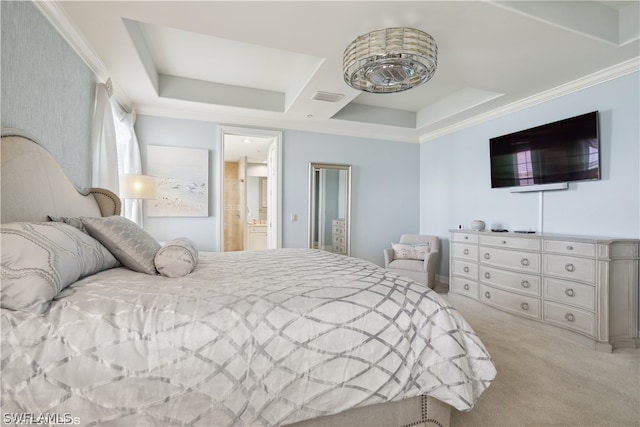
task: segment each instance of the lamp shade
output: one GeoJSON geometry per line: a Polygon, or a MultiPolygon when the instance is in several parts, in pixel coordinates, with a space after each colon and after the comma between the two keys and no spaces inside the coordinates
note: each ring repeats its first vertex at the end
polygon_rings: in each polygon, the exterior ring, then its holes
{"type": "Polygon", "coordinates": [[[124,199],[157,199],[158,194],[157,179],[156,177],[145,175],[125,174],[120,176],[120,196],[124,199]]]}

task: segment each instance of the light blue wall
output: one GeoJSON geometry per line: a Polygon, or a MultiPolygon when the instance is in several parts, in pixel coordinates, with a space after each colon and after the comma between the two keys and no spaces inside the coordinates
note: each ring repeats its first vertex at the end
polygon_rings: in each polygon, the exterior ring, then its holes
{"type": "Polygon", "coordinates": [[[1,126],[21,129],[36,137],[61,165],[73,183],[83,188],[91,185],[91,121],[95,96],[96,79],[93,73],[32,3],[25,1],[1,1],[0,5],[1,11],[0,35],[1,39],[1,83],[1,126]]]}
{"type": "MultiPolygon", "coordinates": [[[[283,134],[283,247],[307,247],[309,162],[352,164],[352,255],[383,265],[382,248],[390,246],[391,241],[397,241],[400,233],[414,233],[418,231],[419,145],[339,136],[297,131],[285,130],[283,134]],[[296,214],[297,220],[291,221],[292,214],[296,214]]],[[[183,236],[193,239],[201,250],[214,250],[218,241],[214,202],[218,184],[215,180],[216,150],[218,133],[216,123],[146,116],[138,116],[135,126],[142,152],[143,172],[146,168],[146,146],[151,145],[160,145],[195,148],[208,148],[210,152],[210,189],[209,200],[210,216],[206,218],[145,218],[145,228],[160,241],[183,236]]]]}
{"type": "Polygon", "coordinates": [[[200,250],[211,251],[216,249],[218,238],[214,214],[216,210],[214,202],[218,184],[214,170],[216,155],[217,127],[215,123],[199,121],[139,115],[136,120],[135,126],[136,134],[140,144],[143,173],[146,172],[147,146],[151,145],[190,148],[204,148],[209,150],[209,217],[188,218],[172,217],[153,217],[144,219],[144,228],[152,234],[158,241],[166,241],[180,237],[187,237],[193,240],[198,246],[200,250]]]}
{"type": "Polygon", "coordinates": [[[542,217],[543,231],[547,233],[611,237],[640,238],[640,76],[637,72],[511,114],[506,116],[423,143],[420,150],[420,231],[425,234],[436,234],[444,240],[439,275],[448,276],[449,245],[448,230],[461,224],[468,229],[473,219],[483,219],[489,226],[499,224],[508,230],[527,229],[538,230],[540,193],[510,193],[508,189],[490,189],[489,138],[596,110],[600,112],[601,159],[601,181],[569,183],[569,190],[544,192],[542,198],[543,213],[542,217]]]}
{"type": "Polygon", "coordinates": [[[288,130],[283,135],[284,193],[283,208],[283,247],[307,247],[309,162],[347,164],[352,165],[351,255],[383,265],[383,248],[387,247],[403,233],[414,233],[418,232],[419,186],[419,145],[288,130]],[[297,215],[297,221],[291,222],[291,214],[297,215]]]}

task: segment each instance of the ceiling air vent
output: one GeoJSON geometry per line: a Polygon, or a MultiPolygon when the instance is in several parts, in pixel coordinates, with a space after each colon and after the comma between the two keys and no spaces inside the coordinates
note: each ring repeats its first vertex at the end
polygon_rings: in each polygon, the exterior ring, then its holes
{"type": "Polygon", "coordinates": [[[319,91],[317,91],[312,97],[312,99],[317,100],[329,102],[337,102],[343,98],[345,94],[341,94],[319,91]]]}

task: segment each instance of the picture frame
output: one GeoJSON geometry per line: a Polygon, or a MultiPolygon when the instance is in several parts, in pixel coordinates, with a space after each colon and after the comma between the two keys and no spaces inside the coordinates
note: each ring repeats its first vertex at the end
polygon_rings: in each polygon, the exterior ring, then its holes
{"type": "Polygon", "coordinates": [[[147,217],[209,217],[209,149],[160,146],[150,145],[147,149],[147,174],[158,178],[158,199],[147,201],[147,217]]]}

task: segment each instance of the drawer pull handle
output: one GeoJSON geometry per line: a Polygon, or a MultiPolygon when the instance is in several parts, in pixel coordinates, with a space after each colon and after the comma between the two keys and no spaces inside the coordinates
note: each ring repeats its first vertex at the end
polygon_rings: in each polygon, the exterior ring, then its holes
{"type": "Polygon", "coordinates": [[[521,303],[520,307],[524,310],[529,310],[529,304],[525,302],[524,302],[522,303],[521,303]]]}
{"type": "Polygon", "coordinates": [[[569,272],[574,272],[575,270],[575,266],[573,264],[569,263],[565,265],[565,270],[569,272]]]}
{"type": "Polygon", "coordinates": [[[466,282],[463,286],[464,289],[468,291],[470,288],[469,284],[466,284],[466,282]]]}
{"type": "Polygon", "coordinates": [[[528,266],[530,265],[530,261],[526,258],[522,258],[524,259],[521,259],[521,264],[524,266],[528,266]]]}
{"type": "Polygon", "coordinates": [[[530,284],[527,280],[523,280],[521,283],[522,287],[527,288],[531,287],[530,286],[530,284]]]}
{"type": "Polygon", "coordinates": [[[468,273],[470,270],[468,266],[465,266],[463,269],[464,272],[468,273]]]}
{"type": "Polygon", "coordinates": [[[574,249],[573,246],[569,245],[565,248],[568,250],[573,250],[574,249]]]}
{"type": "Polygon", "coordinates": [[[484,294],[487,299],[490,299],[491,297],[491,296],[490,292],[486,291],[485,294],[484,294]]]}
{"type": "Polygon", "coordinates": [[[469,255],[469,251],[468,249],[464,249],[463,254],[465,255],[469,255]]]}
{"type": "Polygon", "coordinates": [[[484,256],[485,259],[488,260],[490,259],[490,253],[485,253],[484,256]]]}
{"type": "Polygon", "coordinates": [[[573,297],[575,296],[575,292],[572,288],[568,288],[565,290],[565,294],[569,297],[573,297]]]}
{"type": "Polygon", "coordinates": [[[503,244],[507,244],[507,241],[503,240],[502,243],[503,244]]]}
{"type": "Polygon", "coordinates": [[[490,272],[485,272],[485,274],[484,275],[486,279],[490,279],[491,277],[491,276],[490,272]]]}
{"type": "Polygon", "coordinates": [[[575,316],[571,313],[566,313],[565,316],[564,316],[567,321],[571,322],[575,321],[575,316]]]}
{"type": "Polygon", "coordinates": [[[468,236],[464,236],[465,241],[467,238],[468,240],[468,236]]]}

